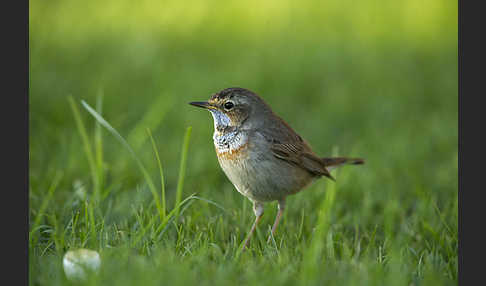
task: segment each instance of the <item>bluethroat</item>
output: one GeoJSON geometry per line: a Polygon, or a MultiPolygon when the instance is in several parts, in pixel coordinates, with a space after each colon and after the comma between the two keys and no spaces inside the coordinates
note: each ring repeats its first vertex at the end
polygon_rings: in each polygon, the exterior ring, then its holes
{"type": "Polygon", "coordinates": [[[273,236],[284,211],[286,197],[300,191],[317,179],[323,176],[335,180],[328,171],[345,164],[363,164],[364,160],[357,158],[336,157],[330,158],[320,157],[314,153],[308,143],[300,136],[282,119],[274,113],[261,97],[249,90],[242,88],[227,88],[211,96],[207,102],[190,102],[191,105],[204,108],[211,112],[214,120],[214,131],[213,140],[219,164],[228,178],[239,192],[253,202],[253,210],[256,217],[251,229],[244,242],[245,249],[263,214],[265,202],[278,201],[278,212],[269,239],[273,236]]]}

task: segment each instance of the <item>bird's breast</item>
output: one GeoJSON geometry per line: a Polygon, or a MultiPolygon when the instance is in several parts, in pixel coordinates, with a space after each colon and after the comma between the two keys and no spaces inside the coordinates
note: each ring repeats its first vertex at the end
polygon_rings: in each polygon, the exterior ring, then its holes
{"type": "Polygon", "coordinates": [[[248,136],[241,132],[230,132],[222,133],[215,131],[213,138],[214,143],[215,147],[218,157],[223,157],[229,159],[236,156],[241,155],[243,151],[247,148],[248,142],[248,136]]]}

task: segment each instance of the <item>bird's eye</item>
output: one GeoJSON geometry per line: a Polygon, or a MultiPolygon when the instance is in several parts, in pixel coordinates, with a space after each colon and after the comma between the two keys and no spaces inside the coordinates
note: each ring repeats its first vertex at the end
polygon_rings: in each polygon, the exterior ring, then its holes
{"type": "Polygon", "coordinates": [[[234,104],[231,102],[227,102],[224,104],[224,108],[227,110],[228,110],[234,107],[234,104]]]}

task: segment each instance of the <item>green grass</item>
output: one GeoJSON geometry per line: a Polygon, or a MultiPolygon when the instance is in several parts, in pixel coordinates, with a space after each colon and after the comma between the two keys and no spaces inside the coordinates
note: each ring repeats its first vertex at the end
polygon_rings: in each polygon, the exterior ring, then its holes
{"type": "Polygon", "coordinates": [[[298,5],[288,1],[271,2],[193,1],[185,7],[174,1],[132,3],[128,1],[32,1],[30,5],[29,190],[29,285],[71,285],[62,269],[62,256],[69,250],[83,247],[97,250],[103,259],[100,273],[85,285],[226,285],[230,284],[335,285],[456,285],[458,268],[457,87],[457,3],[450,1],[409,1],[401,3],[390,1],[300,1],[298,5]],[[235,85],[256,91],[321,155],[346,155],[366,158],[365,166],[347,166],[332,172],[337,182],[321,179],[302,192],[288,198],[286,210],[273,240],[266,242],[277,210],[276,202],[269,203],[248,251],[240,253],[241,244],[254,220],[251,203],[237,192],[219,168],[212,143],[212,120],[209,114],[186,103],[206,99],[213,93],[235,85]]]}

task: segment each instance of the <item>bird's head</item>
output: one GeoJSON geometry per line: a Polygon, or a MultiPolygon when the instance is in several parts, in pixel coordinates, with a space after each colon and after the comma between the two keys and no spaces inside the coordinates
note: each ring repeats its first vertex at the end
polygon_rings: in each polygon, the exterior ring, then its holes
{"type": "Polygon", "coordinates": [[[251,91],[243,88],[237,88],[228,88],[212,95],[208,101],[202,102],[190,102],[190,104],[199,107],[204,108],[211,112],[213,117],[215,130],[222,131],[229,129],[239,128],[254,127],[261,123],[264,116],[271,113],[269,106],[257,95],[251,91]]]}

